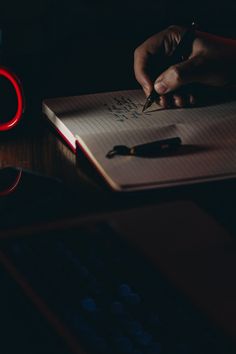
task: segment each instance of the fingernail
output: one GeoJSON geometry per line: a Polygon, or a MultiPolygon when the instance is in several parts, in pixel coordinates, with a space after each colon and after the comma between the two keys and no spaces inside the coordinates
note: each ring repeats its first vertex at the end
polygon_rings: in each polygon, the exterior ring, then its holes
{"type": "Polygon", "coordinates": [[[155,85],[155,89],[159,94],[163,94],[167,92],[168,90],[168,88],[164,82],[160,81],[161,82],[156,82],[155,85]]]}

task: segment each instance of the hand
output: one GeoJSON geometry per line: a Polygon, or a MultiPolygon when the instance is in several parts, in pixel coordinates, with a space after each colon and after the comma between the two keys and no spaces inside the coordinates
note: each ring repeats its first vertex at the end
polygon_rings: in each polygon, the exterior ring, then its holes
{"type": "Polygon", "coordinates": [[[182,62],[172,65],[163,71],[163,65],[168,60],[183,36],[185,28],[177,26],[172,26],[154,35],[148,39],[135,50],[134,57],[134,69],[136,78],[142,87],[148,97],[154,88],[160,96],[159,103],[163,108],[172,107],[182,107],[196,104],[197,98],[194,92],[188,91],[192,83],[197,83],[217,87],[222,87],[236,84],[236,40],[229,39],[198,31],[196,31],[196,37],[193,43],[192,51],[188,59],[182,62]],[[160,73],[152,78],[150,71],[160,73]]]}

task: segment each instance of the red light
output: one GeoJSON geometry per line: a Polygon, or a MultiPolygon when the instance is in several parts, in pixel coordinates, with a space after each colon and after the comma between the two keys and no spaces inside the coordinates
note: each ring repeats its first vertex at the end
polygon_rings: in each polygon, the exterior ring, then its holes
{"type": "Polygon", "coordinates": [[[10,129],[14,127],[19,121],[21,117],[24,110],[24,106],[23,93],[22,88],[17,77],[7,69],[0,67],[0,76],[2,76],[9,80],[13,86],[16,94],[17,100],[17,110],[13,118],[7,122],[0,124],[0,131],[5,131],[10,129]]]}
{"type": "Polygon", "coordinates": [[[16,190],[21,180],[22,174],[22,170],[19,170],[17,173],[15,180],[5,189],[4,190],[0,190],[0,197],[7,196],[12,193],[16,190]]]}

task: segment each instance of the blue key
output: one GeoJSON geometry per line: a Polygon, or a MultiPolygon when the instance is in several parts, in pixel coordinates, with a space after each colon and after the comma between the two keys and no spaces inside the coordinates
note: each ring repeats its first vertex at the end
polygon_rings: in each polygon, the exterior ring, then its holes
{"type": "Polygon", "coordinates": [[[122,296],[126,296],[131,294],[129,293],[132,293],[130,286],[127,284],[121,284],[119,288],[119,294],[122,296]]]}
{"type": "Polygon", "coordinates": [[[97,310],[97,306],[93,298],[88,298],[90,297],[83,299],[81,302],[82,307],[87,311],[90,312],[95,312],[97,310]]]}

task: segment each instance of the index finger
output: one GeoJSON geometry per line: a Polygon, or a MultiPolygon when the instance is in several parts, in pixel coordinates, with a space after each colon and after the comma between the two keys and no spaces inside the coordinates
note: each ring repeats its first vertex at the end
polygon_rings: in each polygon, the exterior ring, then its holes
{"type": "Polygon", "coordinates": [[[149,59],[149,53],[141,46],[135,50],[134,55],[134,71],[136,79],[142,87],[147,97],[151,94],[152,91],[154,86],[147,72],[148,61],[149,59]]]}

